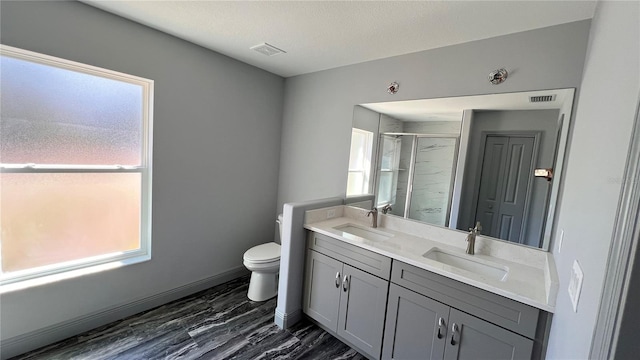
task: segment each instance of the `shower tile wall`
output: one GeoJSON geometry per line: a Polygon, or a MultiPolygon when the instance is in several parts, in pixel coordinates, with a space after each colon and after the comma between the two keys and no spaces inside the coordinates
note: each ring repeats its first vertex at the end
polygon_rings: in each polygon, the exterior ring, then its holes
{"type": "Polygon", "coordinates": [[[454,138],[418,138],[412,191],[409,218],[441,226],[446,225],[446,220],[454,160],[456,142],[454,138]]]}

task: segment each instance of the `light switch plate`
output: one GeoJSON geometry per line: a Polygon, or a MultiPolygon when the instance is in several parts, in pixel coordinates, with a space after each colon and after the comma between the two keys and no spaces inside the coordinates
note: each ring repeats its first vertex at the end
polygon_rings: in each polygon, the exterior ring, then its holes
{"type": "Polygon", "coordinates": [[[327,210],[327,219],[334,218],[335,216],[335,209],[331,209],[327,210]]]}
{"type": "Polygon", "coordinates": [[[573,307],[574,312],[577,312],[577,307],[582,285],[583,281],[583,272],[577,260],[574,260],[571,273],[571,277],[568,289],[569,294],[573,307]]]}

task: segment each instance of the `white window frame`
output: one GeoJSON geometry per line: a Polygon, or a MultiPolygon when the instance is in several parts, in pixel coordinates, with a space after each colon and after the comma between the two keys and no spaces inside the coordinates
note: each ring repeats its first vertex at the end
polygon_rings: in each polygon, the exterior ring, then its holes
{"type": "Polygon", "coordinates": [[[352,140],[354,133],[359,133],[365,135],[367,141],[366,148],[362,149],[362,155],[365,163],[363,168],[351,168],[351,164],[349,164],[348,174],[353,174],[361,173],[363,177],[362,185],[358,193],[350,193],[346,196],[354,196],[367,194],[371,192],[371,172],[373,156],[372,150],[373,148],[373,132],[357,128],[352,128],[352,140]],[[369,163],[367,168],[366,163],[369,163]]]}
{"type": "Polygon", "coordinates": [[[151,259],[152,179],[152,138],[154,81],[148,79],[59,58],[4,45],[0,45],[0,55],[96,76],[141,86],[143,91],[142,134],[141,166],[105,165],[30,164],[6,164],[0,163],[0,173],[19,173],[26,174],[49,173],[141,173],[140,249],[106,254],[17,271],[9,273],[0,273],[0,286],[51,276],[76,270],[86,269],[90,273],[92,267],[104,269],[146,261],[151,259]]]}
{"type": "Polygon", "coordinates": [[[380,197],[381,187],[378,183],[378,190],[376,196],[377,202],[376,206],[381,207],[387,205],[395,205],[393,202],[393,191],[397,186],[397,182],[399,170],[400,146],[400,142],[398,138],[393,139],[394,143],[393,153],[393,157],[391,160],[391,168],[382,168],[382,162],[384,146],[385,139],[384,138],[384,133],[380,138],[379,145],[382,150],[380,153],[380,168],[378,176],[379,183],[381,182],[382,174],[388,173],[392,173],[392,179],[389,185],[389,193],[391,194],[391,198],[387,201],[382,201],[380,197]]]}

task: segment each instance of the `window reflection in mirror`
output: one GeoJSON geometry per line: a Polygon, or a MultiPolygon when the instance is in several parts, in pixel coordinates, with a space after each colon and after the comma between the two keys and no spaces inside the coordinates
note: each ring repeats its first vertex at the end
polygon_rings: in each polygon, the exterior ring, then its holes
{"type": "Polygon", "coordinates": [[[390,214],[434,225],[466,230],[479,220],[483,225],[482,234],[521,244],[548,249],[563,163],[574,92],[573,88],[515,93],[363,104],[355,106],[354,112],[352,144],[347,195],[371,194],[377,207],[391,205],[390,214]],[[534,176],[534,169],[553,169],[554,177],[549,179],[534,176]],[[372,134],[371,149],[363,145],[363,130],[372,134]],[[367,151],[371,162],[367,168],[367,151]]]}
{"type": "Polygon", "coordinates": [[[347,196],[360,195],[369,193],[370,189],[373,148],[373,132],[354,128],[352,130],[352,137],[350,153],[347,188],[347,196]]]}

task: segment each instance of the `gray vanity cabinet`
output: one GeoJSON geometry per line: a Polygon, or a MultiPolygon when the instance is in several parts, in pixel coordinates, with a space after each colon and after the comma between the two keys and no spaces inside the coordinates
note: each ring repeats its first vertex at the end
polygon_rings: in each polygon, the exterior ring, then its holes
{"type": "Polygon", "coordinates": [[[459,359],[463,360],[490,359],[532,359],[533,341],[480,319],[392,283],[390,287],[382,358],[398,360],[429,359],[459,359]]]}
{"type": "Polygon", "coordinates": [[[375,359],[380,358],[389,282],[390,259],[319,234],[311,233],[307,252],[303,311],[320,325],[368,357],[375,359]],[[381,275],[386,274],[386,280],[363,270],[363,268],[381,275]]]}
{"type": "Polygon", "coordinates": [[[337,329],[341,290],[341,278],[343,263],[334,259],[316,252],[308,250],[307,258],[306,289],[304,299],[304,309],[308,316],[327,328],[336,331],[337,329]]]}
{"type": "Polygon", "coordinates": [[[464,360],[489,359],[539,359],[544,357],[544,347],[550,322],[550,315],[536,308],[443,276],[387,257],[321,234],[310,232],[308,238],[303,305],[304,313],[327,331],[371,359],[415,360],[420,359],[460,359],[464,360]]]}
{"type": "Polygon", "coordinates": [[[529,359],[539,357],[533,353],[540,310],[531,307],[412,266],[394,260],[391,278],[382,359],[492,359],[529,359]]]}
{"type": "Polygon", "coordinates": [[[423,359],[427,360],[436,359],[443,359],[446,340],[447,323],[450,307],[392,283],[390,286],[382,358],[387,359],[423,359]]]}
{"type": "Polygon", "coordinates": [[[449,317],[449,332],[446,340],[444,360],[514,359],[531,359],[533,348],[533,340],[528,339],[490,323],[455,309],[451,309],[449,317]]]}
{"type": "Polygon", "coordinates": [[[379,358],[382,346],[382,342],[388,286],[388,282],[345,264],[343,270],[343,279],[347,278],[345,284],[342,288],[339,313],[337,334],[356,347],[375,358],[379,358]]]}

